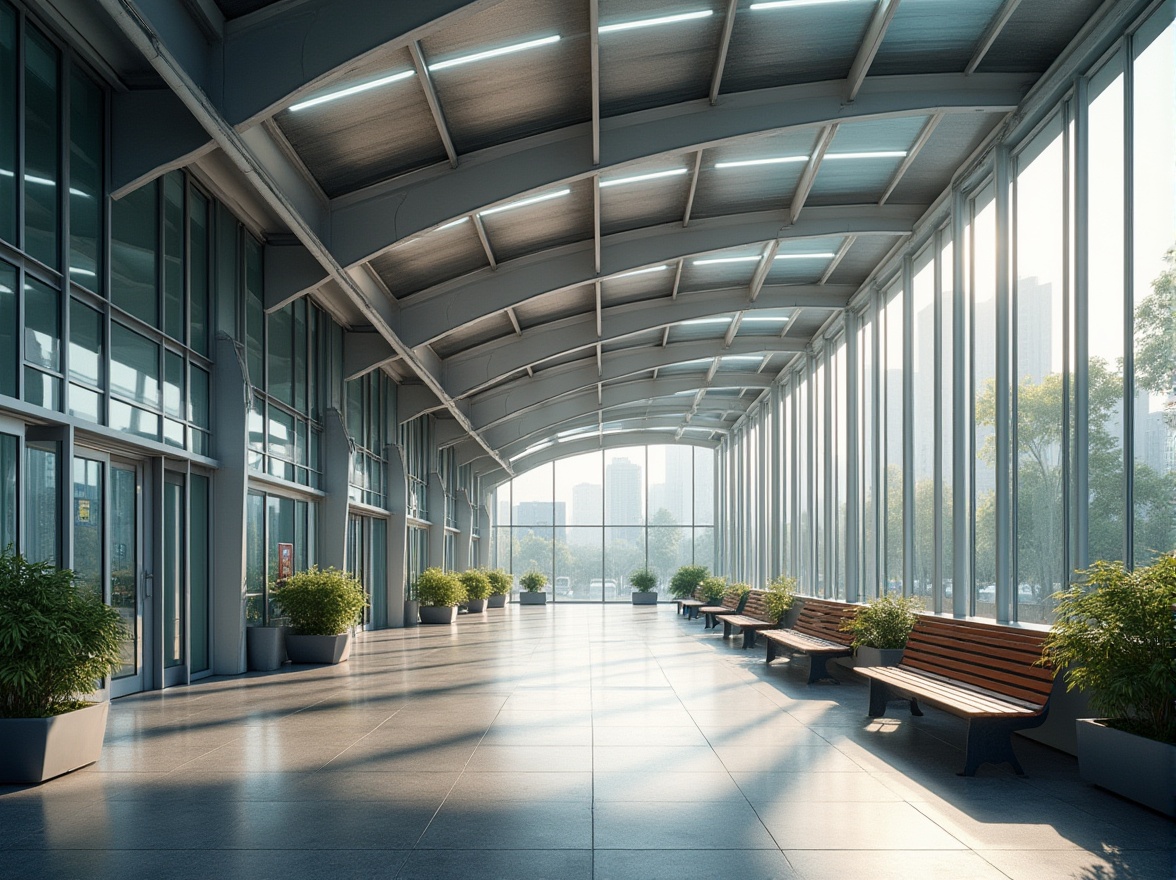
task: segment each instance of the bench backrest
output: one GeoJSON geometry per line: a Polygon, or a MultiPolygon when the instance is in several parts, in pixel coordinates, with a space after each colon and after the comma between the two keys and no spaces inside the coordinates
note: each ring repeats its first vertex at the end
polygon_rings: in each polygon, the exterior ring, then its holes
{"type": "Polygon", "coordinates": [[[923,615],[919,615],[904,652],[902,665],[988,690],[1035,707],[1045,706],[1052,689],[1052,673],[1049,667],[1035,665],[1040,658],[1045,632],[1023,630],[992,624],[923,615]]]}
{"type": "Polygon", "coordinates": [[[746,602],[741,612],[744,616],[751,617],[774,624],[779,622],[777,618],[770,614],[766,606],[765,599],[767,595],[766,591],[753,589],[749,591],[746,602]]]}
{"type": "Polygon", "coordinates": [[[695,601],[706,601],[706,597],[703,593],[702,587],[698,585],[694,590],[690,598],[695,601]]]}
{"type": "Polygon", "coordinates": [[[853,618],[861,606],[845,603],[812,598],[801,598],[802,605],[792,628],[798,632],[848,647],[852,645],[853,633],[841,630],[842,623],[853,618]]]}
{"type": "Polygon", "coordinates": [[[728,589],[723,596],[721,602],[723,608],[738,612],[741,608],[743,604],[744,594],[740,589],[728,589]]]}

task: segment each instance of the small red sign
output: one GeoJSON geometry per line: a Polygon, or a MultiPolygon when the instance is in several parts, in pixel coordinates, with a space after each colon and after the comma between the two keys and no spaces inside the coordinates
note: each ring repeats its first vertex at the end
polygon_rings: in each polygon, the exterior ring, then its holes
{"type": "Polygon", "coordinates": [[[294,569],[293,553],[294,547],[293,543],[278,543],[278,556],[277,579],[280,581],[292,576],[294,569]]]}

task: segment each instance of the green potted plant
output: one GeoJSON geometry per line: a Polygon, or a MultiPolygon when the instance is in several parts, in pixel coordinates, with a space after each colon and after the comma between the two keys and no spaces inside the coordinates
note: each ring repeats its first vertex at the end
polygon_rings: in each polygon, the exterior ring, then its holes
{"type": "Polygon", "coordinates": [[[1051,664],[1055,675],[1064,674],[1067,690],[1084,690],[1100,718],[1077,720],[1078,759],[1081,778],[1171,816],[1176,815],[1176,796],[1173,783],[1176,759],[1176,556],[1168,555],[1150,565],[1127,571],[1121,562],[1097,561],[1081,574],[1083,581],[1055,594],[1055,622],[1044,642],[1043,661],[1051,664]]]}
{"type": "Polygon", "coordinates": [[[642,568],[630,574],[629,581],[633,589],[631,596],[633,605],[657,605],[658,595],[656,591],[658,580],[656,573],[648,568],[642,568]]]}
{"type": "Polygon", "coordinates": [[[488,597],[491,595],[492,589],[489,579],[484,571],[477,569],[470,569],[457,576],[466,591],[467,595],[467,605],[469,613],[481,613],[486,610],[488,597]]]}
{"type": "Polygon", "coordinates": [[[766,586],[764,598],[765,608],[769,616],[779,622],[783,621],[789,610],[793,607],[797,583],[795,579],[784,575],[779,575],[766,586]]]}
{"type": "Polygon", "coordinates": [[[729,586],[726,578],[708,575],[702,579],[698,586],[701,590],[703,599],[712,605],[720,603],[729,586]]]}
{"type": "Polygon", "coordinates": [[[334,568],[322,569],[315,566],[285,578],[272,592],[274,602],[291,624],[291,630],[286,639],[286,654],[292,663],[334,664],[348,660],[352,640],[349,628],[357,623],[363,610],[368,604],[363,585],[349,573],[334,568]]]}
{"type": "Polygon", "coordinates": [[[510,575],[501,569],[495,569],[485,572],[491,584],[491,594],[487,601],[487,608],[504,608],[512,588],[512,581],[510,575]]]}
{"type": "Polygon", "coordinates": [[[96,761],[100,756],[110,703],[84,700],[104,677],[120,665],[120,649],[125,634],[117,610],[105,605],[96,594],[76,588],[73,571],[59,569],[45,562],[31,563],[17,553],[0,553],[0,783],[19,784],[39,783],[96,761]]]}
{"type": "Polygon", "coordinates": [[[518,580],[522,591],[519,596],[519,605],[542,605],[546,603],[547,596],[543,589],[548,582],[546,575],[536,570],[529,570],[518,580]]]}
{"type": "Polygon", "coordinates": [[[709,569],[705,566],[699,565],[684,565],[679,568],[670,579],[669,592],[676,599],[685,599],[690,598],[696,588],[700,586],[710,575],[709,569]]]}
{"type": "Polygon", "coordinates": [[[916,613],[923,607],[917,598],[888,594],[874,600],[857,610],[855,616],[842,624],[841,630],[852,633],[856,666],[894,666],[901,662],[904,647],[916,621],[916,613]]]}
{"type": "Polygon", "coordinates": [[[420,604],[420,619],[422,624],[452,624],[457,618],[457,606],[466,601],[466,590],[457,577],[436,567],[425,569],[417,578],[416,589],[420,604]]]}

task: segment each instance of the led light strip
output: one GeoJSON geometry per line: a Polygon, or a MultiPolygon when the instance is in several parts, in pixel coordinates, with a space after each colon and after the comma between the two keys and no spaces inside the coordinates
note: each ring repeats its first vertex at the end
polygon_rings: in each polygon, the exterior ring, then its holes
{"type": "Polygon", "coordinates": [[[674,23],[689,20],[705,18],[713,15],[713,10],[709,9],[654,18],[615,23],[598,26],[598,33],[616,32],[674,23]]]}
{"type": "Polygon", "coordinates": [[[415,75],[415,70],[406,70],[363,83],[358,84],[335,91],[322,94],[290,106],[289,111],[296,112],[366,91],[409,78],[415,75]]]}
{"type": "Polygon", "coordinates": [[[537,39],[458,57],[430,64],[428,68],[432,72],[482,60],[494,58],[558,42],[562,38],[556,34],[537,39]]]}
{"type": "Polygon", "coordinates": [[[486,216],[568,195],[570,192],[570,187],[513,202],[494,207],[478,212],[480,216],[486,216]]]}
{"type": "Polygon", "coordinates": [[[601,180],[600,185],[602,189],[614,186],[646,181],[656,179],[686,174],[688,169],[684,168],[676,168],[667,170],[636,175],[628,177],[616,178],[605,180],[601,180]]]}

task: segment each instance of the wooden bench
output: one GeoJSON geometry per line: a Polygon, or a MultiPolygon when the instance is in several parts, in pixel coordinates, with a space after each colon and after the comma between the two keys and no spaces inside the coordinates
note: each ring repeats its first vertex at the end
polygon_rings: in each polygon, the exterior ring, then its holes
{"type": "Polygon", "coordinates": [[[698,613],[704,614],[704,628],[708,629],[718,626],[717,615],[732,613],[737,613],[742,610],[747,594],[739,589],[729,589],[723,595],[720,605],[705,605],[698,609],[698,613]]]}
{"type": "Polygon", "coordinates": [[[767,593],[761,590],[750,590],[741,611],[737,613],[716,615],[716,620],[722,621],[724,629],[724,638],[729,637],[735,629],[741,630],[743,637],[742,649],[754,647],[757,633],[763,630],[774,628],[779,625],[779,619],[772,616],[767,609],[765,601],[767,593]]]}
{"type": "Polygon", "coordinates": [[[813,598],[800,598],[802,603],[795,623],[791,628],[765,631],[761,634],[766,638],[766,663],[770,664],[777,656],[778,651],[782,649],[793,654],[803,654],[810,656],[809,684],[824,680],[840,683],[827,669],[827,660],[852,655],[853,634],[841,630],[841,625],[854,617],[861,606],[813,598]]]}
{"type": "Polygon", "coordinates": [[[703,595],[701,587],[696,587],[693,592],[691,598],[681,599],[677,600],[678,610],[679,614],[686,614],[687,619],[695,619],[698,615],[698,609],[706,605],[707,601],[703,595]]]}
{"type": "Polygon", "coordinates": [[[1046,633],[984,623],[919,615],[898,667],[866,667],[855,670],[870,679],[869,717],[885,715],[888,701],[908,700],[912,715],[922,715],[918,700],[969,720],[965,766],[961,775],[972,776],[980,764],[1009,762],[1020,776],[1025,774],[1012,749],[1011,734],[1015,731],[1036,727],[1045,722],[1053,682],[1050,668],[1037,665],[1046,633]]]}

